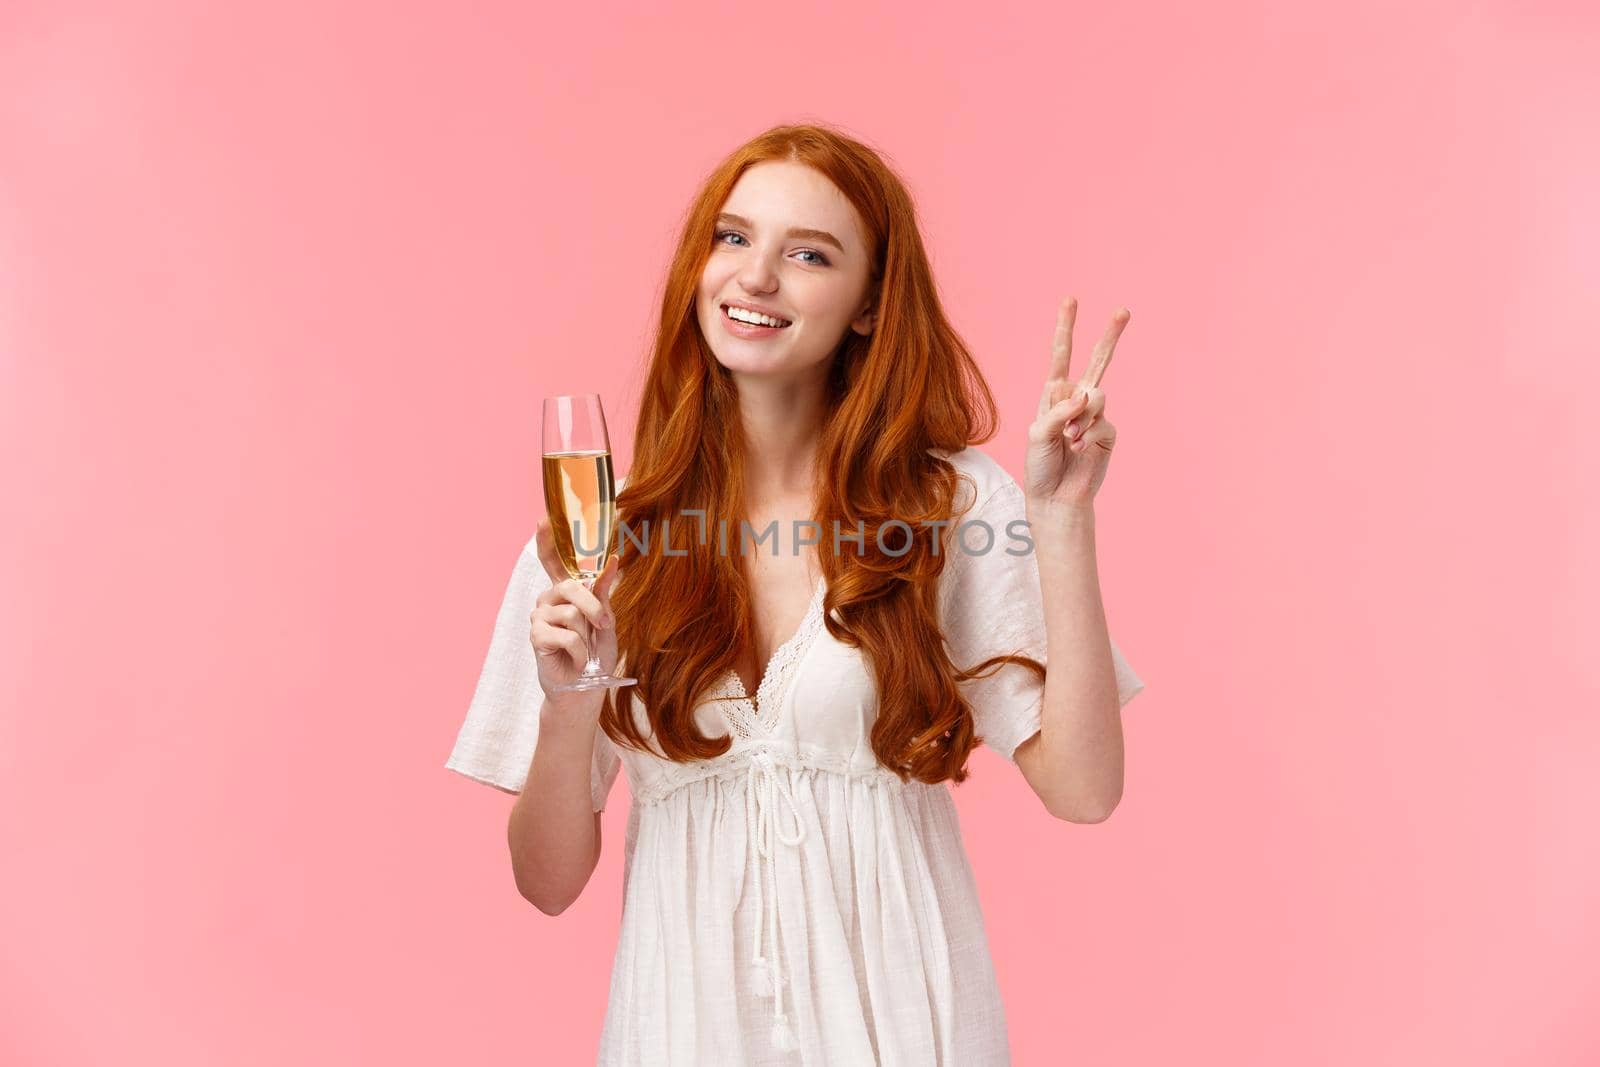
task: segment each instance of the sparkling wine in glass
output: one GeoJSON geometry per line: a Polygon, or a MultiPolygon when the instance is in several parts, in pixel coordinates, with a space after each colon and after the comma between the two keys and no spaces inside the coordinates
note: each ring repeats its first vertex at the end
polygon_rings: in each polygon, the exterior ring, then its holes
{"type": "MultiPolygon", "coordinates": [[[[598,393],[547,397],[543,406],[543,492],[557,552],[569,575],[591,590],[616,548],[617,536],[614,472],[602,405],[598,393]]],[[[598,658],[597,641],[591,637],[588,660],[581,674],[569,683],[552,687],[556,692],[579,691],[636,684],[636,679],[614,676],[604,670],[598,658]]]]}

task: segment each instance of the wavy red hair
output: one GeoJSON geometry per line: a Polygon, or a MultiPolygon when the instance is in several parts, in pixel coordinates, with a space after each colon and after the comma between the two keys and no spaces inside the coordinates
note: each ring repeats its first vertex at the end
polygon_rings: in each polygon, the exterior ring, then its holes
{"type": "MultiPolygon", "coordinates": [[[[908,190],[873,149],[826,126],[789,124],[768,130],[736,150],[712,171],[689,209],[666,281],[659,326],[642,393],[632,464],[618,501],[618,517],[637,538],[650,531],[647,551],[623,536],[618,548],[626,578],[612,592],[620,655],[639,685],[607,692],[601,726],[618,745],[647,747],[634,715],[634,693],[643,703],[659,754],[683,762],[726,753],[732,738],[700,734],[692,711],[709,686],[725,675],[754,635],[748,580],[737,551],[720,552],[713,536],[700,545],[697,521],[681,516],[684,509],[704,508],[710,529],[739,530],[744,513],[743,442],[734,381],[708,349],[693,310],[699,280],[712,250],[716,217],[743,171],[759,162],[787,160],[810,166],[828,178],[854,205],[873,253],[871,283],[878,313],[870,336],[846,330],[829,373],[826,419],[819,444],[814,519],[822,525],[818,553],[827,587],[823,621],[832,637],[861,650],[875,676],[879,705],[870,740],[879,762],[905,779],[963,782],[976,736],[971,709],[957,684],[1014,662],[1044,677],[1044,665],[1025,655],[996,656],[965,669],[952,663],[939,624],[937,580],[949,552],[948,541],[935,554],[931,521],[952,519],[960,474],[930,449],[951,453],[992,438],[998,426],[994,399],[970,353],[942,311],[908,190]],[[877,549],[877,529],[894,518],[911,525],[911,550],[894,557],[877,549]],[[866,531],[860,555],[851,540],[833,553],[833,522],[843,532],[866,531]],[[669,523],[672,557],[660,550],[662,519],[669,523]]],[[[885,531],[884,543],[898,551],[907,534],[899,525],[885,531]]]]}

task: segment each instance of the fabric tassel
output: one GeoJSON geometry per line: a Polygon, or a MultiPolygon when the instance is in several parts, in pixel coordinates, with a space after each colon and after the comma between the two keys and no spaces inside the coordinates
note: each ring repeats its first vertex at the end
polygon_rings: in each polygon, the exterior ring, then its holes
{"type": "Polygon", "coordinates": [[[781,1013],[776,1016],[771,1029],[771,1042],[774,1048],[780,1051],[791,1051],[795,1049],[796,1043],[793,1032],[788,1022],[787,1014],[781,1013]]]}
{"type": "Polygon", "coordinates": [[[753,963],[751,978],[751,984],[754,991],[758,996],[764,997],[771,996],[773,992],[772,976],[768,962],[764,957],[757,957],[753,963]]]}

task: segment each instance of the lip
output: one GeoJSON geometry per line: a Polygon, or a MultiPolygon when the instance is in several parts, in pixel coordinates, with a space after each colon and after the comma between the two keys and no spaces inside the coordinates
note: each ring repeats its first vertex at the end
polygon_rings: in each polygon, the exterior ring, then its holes
{"type": "Polygon", "coordinates": [[[785,315],[775,309],[759,305],[738,301],[727,301],[720,304],[720,309],[725,310],[730,307],[735,307],[787,321],[792,325],[795,320],[790,316],[785,315]]]}

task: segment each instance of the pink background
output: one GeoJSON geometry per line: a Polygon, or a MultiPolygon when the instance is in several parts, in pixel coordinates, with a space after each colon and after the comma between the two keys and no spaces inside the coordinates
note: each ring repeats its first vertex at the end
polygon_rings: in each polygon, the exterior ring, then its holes
{"type": "Polygon", "coordinates": [[[4,474],[0,856],[0,1061],[19,1064],[578,1063],[593,1060],[616,938],[626,787],[612,794],[602,866],[579,904],[550,920],[516,896],[503,838],[510,798],[444,770],[510,569],[537,516],[538,397],[598,387],[609,403],[625,471],[643,356],[678,220],[702,174],[737,143],[779,120],[833,121],[882,147],[914,188],[948,309],[988,371],[1005,415],[991,452],[1016,473],[1060,295],[1081,297],[1080,337],[1096,337],[1117,304],[1134,312],[1106,384],[1120,445],[1100,500],[1102,576],[1113,633],[1150,688],[1128,708],[1126,799],[1103,826],[1054,823],[1004,763],[985,751],[958,795],[1021,1064],[1575,1064],[1600,1062],[1600,850],[1596,850],[1600,605],[1595,394],[1600,19],[1589,4],[1366,3],[1022,6],[630,7],[280,3],[8,4],[0,12],[0,468],[4,474]]]}

